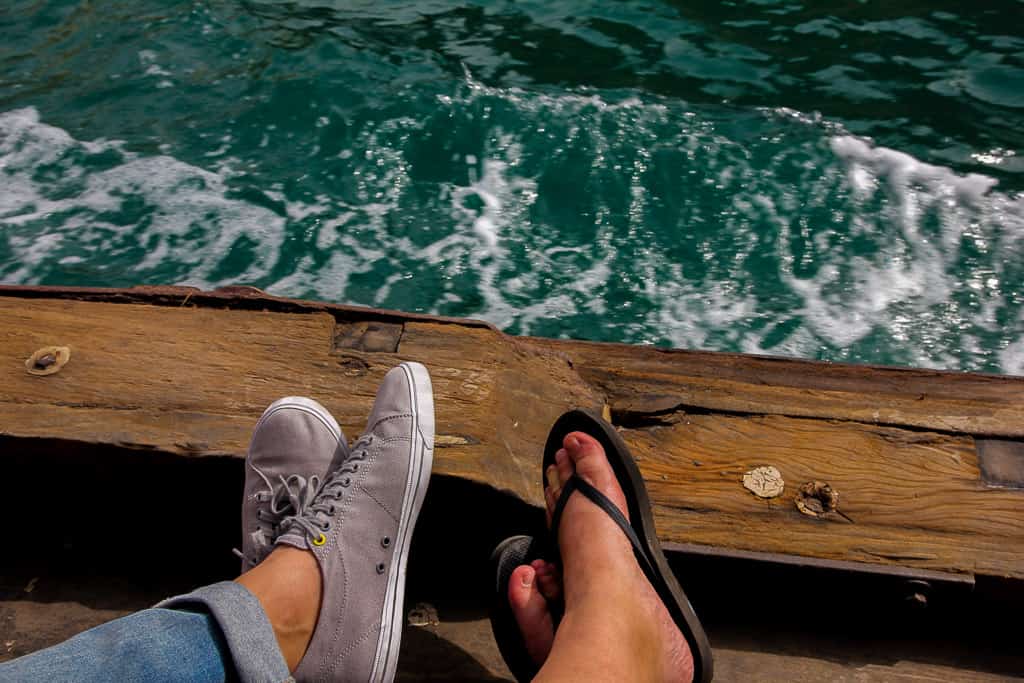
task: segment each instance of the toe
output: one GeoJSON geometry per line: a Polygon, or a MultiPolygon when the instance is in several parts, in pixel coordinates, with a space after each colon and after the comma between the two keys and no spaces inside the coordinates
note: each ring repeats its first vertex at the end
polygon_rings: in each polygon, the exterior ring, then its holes
{"type": "Polygon", "coordinates": [[[560,493],[561,487],[564,481],[561,477],[558,469],[556,465],[553,464],[548,466],[547,470],[545,472],[545,479],[548,488],[549,488],[554,492],[556,497],[560,493]]]}
{"type": "Polygon", "coordinates": [[[559,480],[563,485],[573,476],[575,468],[566,449],[564,448],[558,450],[555,455],[555,465],[559,480]]]}
{"type": "Polygon", "coordinates": [[[532,566],[526,565],[522,565],[513,570],[509,580],[509,601],[514,611],[518,612],[528,608],[535,588],[534,583],[536,576],[536,571],[532,566]]]}
{"type": "Polygon", "coordinates": [[[545,563],[545,567],[537,571],[536,581],[541,594],[549,604],[561,599],[562,593],[561,579],[554,565],[545,563]]]}
{"type": "Polygon", "coordinates": [[[565,436],[564,442],[566,454],[572,465],[579,474],[588,478],[599,487],[610,480],[615,479],[603,447],[594,437],[582,432],[573,432],[565,436]]]}
{"type": "Polygon", "coordinates": [[[544,489],[545,502],[546,522],[549,529],[551,525],[553,513],[557,502],[557,498],[550,486],[544,489]]]}
{"type": "Polygon", "coordinates": [[[592,436],[583,432],[576,431],[568,434],[564,437],[563,443],[564,447],[563,449],[577,468],[585,461],[591,459],[606,460],[603,446],[592,436]]]}
{"type": "Polygon", "coordinates": [[[554,637],[554,628],[547,602],[539,590],[536,571],[532,566],[522,565],[513,570],[509,583],[509,603],[520,629],[526,649],[536,664],[542,664],[550,651],[554,637]]]}
{"type": "Polygon", "coordinates": [[[593,437],[583,432],[570,432],[564,439],[565,450],[573,464],[577,473],[609,497],[628,518],[628,512],[626,506],[625,497],[609,462],[604,449],[600,442],[593,437]]]}

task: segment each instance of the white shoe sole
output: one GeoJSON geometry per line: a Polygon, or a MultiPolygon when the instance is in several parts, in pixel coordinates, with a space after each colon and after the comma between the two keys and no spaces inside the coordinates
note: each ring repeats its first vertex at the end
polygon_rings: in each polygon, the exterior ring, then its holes
{"type": "Polygon", "coordinates": [[[427,490],[432,467],[435,421],[432,385],[428,371],[421,363],[407,362],[401,364],[409,382],[413,410],[411,450],[410,461],[393,559],[390,566],[384,605],[381,617],[381,630],[370,678],[373,682],[391,683],[396,675],[402,633],[404,625],[404,593],[408,555],[414,529],[427,490]]]}

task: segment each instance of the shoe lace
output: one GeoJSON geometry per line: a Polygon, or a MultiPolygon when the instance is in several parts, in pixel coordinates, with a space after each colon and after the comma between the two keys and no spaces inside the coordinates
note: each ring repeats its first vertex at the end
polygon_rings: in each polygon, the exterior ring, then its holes
{"type": "Polygon", "coordinates": [[[299,475],[278,475],[278,485],[275,492],[263,491],[256,494],[257,502],[270,505],[260,505],[257,509],[256,517],[257,527],[250,535],[253,551],[251,557],[246,557],[239,549],[233,549],[234,554],[252,566],[258,564],[273,546],[284,519],[296,514],[300,514],[312,504],[321,485],[320,477],[313,475],[307,479],[299,475]]]}
{"type": "Polygon", "coordinates": [[[352,476],[358,472],[360,463],[366,459],[375,440],[373,434],[365,434],[356,441],[349,456],[340,467],[326,478],[312,502],[284,519],[280,524],[283,533],[300,530],[310,542],[318,539],[330,529],[332,519],[336,512],[338,503],[352,483],[352,476]]]}

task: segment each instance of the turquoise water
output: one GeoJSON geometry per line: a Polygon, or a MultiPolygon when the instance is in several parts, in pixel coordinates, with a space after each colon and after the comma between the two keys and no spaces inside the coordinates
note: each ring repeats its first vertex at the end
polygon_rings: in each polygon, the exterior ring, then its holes
{"type": "Polygon", "coordinates": [[[0,282],[123,287],[141,283],[252,284],[276,294],[486,319],[511,332],[854,361],[1024,374],[1024,2],[598,2],[360,2],[233,0],[5,0],[0,18],[0,282]]]}

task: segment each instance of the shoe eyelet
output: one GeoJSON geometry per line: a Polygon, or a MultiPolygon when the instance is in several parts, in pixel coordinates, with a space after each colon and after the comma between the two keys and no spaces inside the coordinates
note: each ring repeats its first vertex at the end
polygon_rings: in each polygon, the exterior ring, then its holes
{"type": "Polygon", "coordinates": [[[333,517],[336,513],[336,508],[333,504],[329,506],[329,514],[333,517]]]}
{"type": "Polygon", "coordinates": [[[348,487],[351,483],[351,478],[347,477],[343,480],[342,485],[344,487],[348,487]]]}
{"type": "Polygon", "coordinates": [[[376,571],[379,575],[384,573],[385,568],[385,564],[382,562],[383,563],[378,563],[376,566],[376,571]]]}
{"type": "Polygon", "coordinates": [[[358,463],[354,463],[352,469],[353,472],[357,472],[359,468],[359,464],[358,463]]]}
{"type": "Polygon", "coordinates": [[[326,542],[326,536],[322,533],[315,539],[311,542],[316,546],[323,546],[326,542]]]}
{"type": "Polygon", "coordinates": [[[391,541],[390,537],[386,536],[381,539],[381,546],[385,549],[390,547],[391,543],[391,541]]]}

